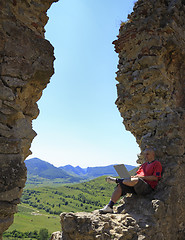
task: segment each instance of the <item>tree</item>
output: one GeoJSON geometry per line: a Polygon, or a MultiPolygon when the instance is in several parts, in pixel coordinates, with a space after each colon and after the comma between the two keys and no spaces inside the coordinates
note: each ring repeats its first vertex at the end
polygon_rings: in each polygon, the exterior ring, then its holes
{"type": "Polygon", "coordinates": [[[44,228],[42,228],[41,230],[40,228],[39,235],[39,240],[47,240],[49,237],[48,229],[44,228]]]}

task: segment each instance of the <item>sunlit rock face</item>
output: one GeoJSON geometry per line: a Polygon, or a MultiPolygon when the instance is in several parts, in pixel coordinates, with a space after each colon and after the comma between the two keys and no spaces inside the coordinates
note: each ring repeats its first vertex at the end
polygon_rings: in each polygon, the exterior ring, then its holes
{"type": "Polygon", "coordinates": [[[54,57],[53,54],[53,48],[49,42],[44,39],[44,27],[48,19],[46,15],[46,11],[54,1],[52,0],[21,1],[15,0],[10,0],[6,1],[0,1],[0,92],[0,181],[0,236],[9,226],[13,220],[13,216],[16,211],[26,179],[26,168],[23,160],[30,154],[30,146],[32,141],[36,134],[32,128],[32,120],[38,116],[39,112],[38,107],[36,103],[42,95],[42,91],[47,85],[54,71],[53,66],[54,57]]]}
{"type": "Polygon", "coordinates": [[[118,39],[114,41],[115,49],[119,56],[118,72],[116,78],[118,82],[117,87],[118,96],[116,103],[122,117],[125,126],[136,138],[137,142],[142,150],[147,146],[151,146],[156,148],[156,157],[161,161],[164,170],[162,178],[156,190],[151,194],[145,197],[130,196],[124,199],[122,203],[117,210],[117,214],[109,214],[101,216],[98,212],[90,213],[61,213],[62,239],[120,239],[124,240],[129,239],[136,239],[169,240],[176,239],[181,240],[185,239],[185,187],[184,183],[185,161],[185,77],[185,33],[184,29],[185,17],[185,0],[140,0],[136,2],[133,13],[130,14],[128,22],[121,24],[118,39]]]}
{"type": "Polygon", "coordinates": [[[157,157],[162,163],[164,170],[163,177],[154,196],[156,201],[153,207],[155,210],[154,226],[152,228],[159,234],[158,239],[183,239],[185,235],[185,211],[183,207],[185,203],[185,190],[183,173],[185,172],[185,82],[184,78],[185,72],[185,33],[184,29],[185,15],[185,1],[177,0],[166,0],[146,1],[140,0],[135,4],[134,11],[129,17],[129,21],[121,26],[118,38],[114,43],[116,52],[119,54],[119,60],[117,76],[117,87],[118,97],[116,101],[117,106],[123,118],[123,122],[127,130],[132,132],[142,150],[148,145],[156,148],[157,157]]]}

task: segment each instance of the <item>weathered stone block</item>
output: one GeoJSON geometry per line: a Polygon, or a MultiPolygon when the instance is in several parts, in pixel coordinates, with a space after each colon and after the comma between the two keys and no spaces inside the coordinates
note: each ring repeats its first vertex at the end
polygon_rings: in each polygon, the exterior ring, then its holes
{"type": "Polygon", "coordinates": [[[0,82],[0,99],[3,100],[7,100],[11,101],[15,99],[15,96],[12,90],[9,88],[5,86],[4,85],[1,79],[0,82]]]}
{"type": "Polygon", "coordinates": [[[20,149],[20,141],[19,141],[15,139],[9,139],[1,137],[0,138],[0,152],[4,153],[5,154],[15,154],[19,153],[20,149]]]}

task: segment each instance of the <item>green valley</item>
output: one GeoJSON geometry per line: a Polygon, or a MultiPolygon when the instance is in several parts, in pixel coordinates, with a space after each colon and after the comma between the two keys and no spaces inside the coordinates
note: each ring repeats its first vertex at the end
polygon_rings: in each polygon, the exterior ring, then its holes
{"type": "Polygon", "coordinates": [[[23,192],[21,200],[21,203],[18,207],[18,212],[15,216],[14,222],[8,230],[9,233],[15,229],[22,232],[31,231],[38,231],[43,228],[48,229],[50,234],[61,229],[59,215],[63,212],[79,212],[81,211],[90,212],[103,206],[109,201],[111,194],[115,186],[114,184],[109,184],[105,182],[105,176],[103,176],[83,183],[62,185],[55,187],[37,187],[33,188],[26,187],[23,192]]]}
{"type": "MultiPolygon", "coordinates": [[[[114,176],[113,165],[102,167],[87,168],[86,170],[79,167],[73,167],[69,165],[62,168],[64,169],[56,168],[50,164],[39,159],[33,159],[28,161],[27,160],[28,175],[28,179],[21,198],[21,204],[18,205],[18,212],[14,217],[14,222],[6,232],[4,235],[4,240],[24,239],[40,240],[39,234],[42,230],[48,231],[50,236],[52,232],[59,231],[61,230],[60,221],[60,213],[65,212],[91,212],[104,206],[109,200],[114,189],[115,185],[106,183],[105,179],[105,175],[111,175],[114,176]],[[89,175],[93,179],[88,181],[84,179],[87,171],[89,175]],[[96,174],[101,175],[104,173],[104,176],[95,178],[96,174]],[[57,174],[52,173],[57,169],[57,174]]],[[[130,172],[135,173],[136,170],[131,166],[128,165],[130,172]]]]}
{"type": "Polygon", "coordinates": [[[24,191],[21,200],[25,205],[36,208],[43,211],[48,214],[54,214],[58,215],[62,212],[71,212],[83,211],[90,212],[94,210],[103,206],[107,201],[110,197],[111,192],[112,193],[114,186],[105,182],[105,177],[103,176],[83,183],[63,185],[59,187],[50,187],[26,188],[24,191]]]}

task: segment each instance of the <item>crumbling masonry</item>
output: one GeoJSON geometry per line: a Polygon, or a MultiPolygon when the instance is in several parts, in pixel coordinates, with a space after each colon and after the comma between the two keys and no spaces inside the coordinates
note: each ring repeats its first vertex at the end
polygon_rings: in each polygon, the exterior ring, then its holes
{"type": "Polygon", "coordinates": [[[54,59],[53,52],[53,48],[49,42],[44,39],[44,27],[48,19],[46,15],[46,11],[54,0],[21,1],[13,0],[0,0],[0,235],[13,223],[13,216],[16,211],[26,179],[26,168],[23,160],[31,153],[29,149],[32,141],[36,134],[32,129],[32,120],[38,116],[39,111],[36,103],[42,95],[42,91],[46,86],[53,73],[53,63],[54,59]]]}
{"type": "MultiPolygon", "coordinates": [[[[117,76],[117,83],[118,97],[116,102],[125,126],[135,137],[142,151],[147,145],[154,146],[157,150],[157,157],[162,163],[164,170],[163,176],[156,191],[146,198],[132,196],[125,199],[118,209],[118,214],[109,214],[101,216],[97,212],[91,213],[61,213],[62,233],[52,239],[74,240],[115,239],[135,239],[170,240],[174,239],[183,240],[185,235],[185,188],[184,183],[185,163],[185,73],[185,0],[138,0],[135,5],[134,10],[129,16],[128,22],[121,24],[118,40],[114,41],[115,49],[119,56],[119,60],[117,76]]],[[[40,97],[50,78],[53,73],[53,48],[44,37],[44,27],[47,21],[46,11],[54,0],[26,0],[22,1],[10,0],[4,1],[0,0],[1,23],[0,28],[0,133],[0,160],[1,164],[0,185],[0,233],[6,230],[11,223],[26,180],[26,172],[24,160],[28,155],[31,142],[36,134],[32,129],[31,121],[37,117],[39,111],[36,103],[40,97]]]]}

